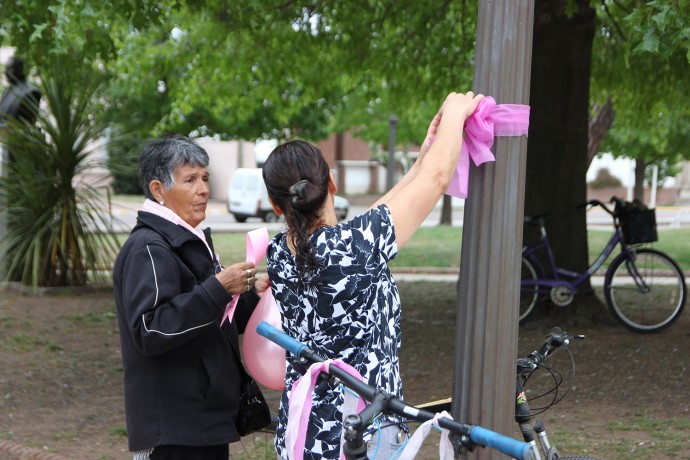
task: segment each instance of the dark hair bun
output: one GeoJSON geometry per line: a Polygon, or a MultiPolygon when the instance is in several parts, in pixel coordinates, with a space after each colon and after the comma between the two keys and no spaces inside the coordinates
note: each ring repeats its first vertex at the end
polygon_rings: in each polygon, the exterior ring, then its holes
{"type": "Polygon", "coordinates": [[[316,207],[320,207],[323,201],[323,197],[321,192],[315,184],[308,180],[302,179],[294,184],[288,189],[291,197],[291,201],[293,208],[302,211],[308,211],[316,207]]]}

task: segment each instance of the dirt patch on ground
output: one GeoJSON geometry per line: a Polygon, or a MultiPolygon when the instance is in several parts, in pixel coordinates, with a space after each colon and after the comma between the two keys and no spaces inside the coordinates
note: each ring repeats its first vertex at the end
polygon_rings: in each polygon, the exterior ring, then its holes
{"type": "MultiPolygon", "coordinates": [[[[0,292],[0,459],[34,459],[117,460],[132,459],[127,450],[122,391],[122,369],[113,299],[109,289],[82,294],[27,296],[10,291],[0,292]]],[[[587,335],[587,339],[573,346],[577,367],[575,386],[567,397],[542,417],[552,431],[570,433],[565,440],[587,436],[591,442],[590,455],[602,458],[644,458],[667,459],[690,458],[690,317],[687,312],[669,329],[660,334],[639,335],[611,323],[570,328],[569,332],[587,335]],[[663,433],[684,437],[684,441],[674,443],[670,451],[664,447],[663,433]]],[[[404,311],[402,363],[406,399],[415,403],[448,397],[452,390],[455,314],[453,284],[409,283],[401,283],[404,311]]],[[[553,324],[537,320],[520,328],[519,347],[522,354],[539,346],[553,324]]],[[[436,458],[432,439],[420,458],[436,458]]],[[[272,405],[276,404],[278,392],[265,391],[272,405]]],[[[560,450],[567,454],[567,445],[560,450]]]]}
{"type": "MultiPolygon", "coordinates": [[[[589,320],[575,319],[560,321],[554,317],[534,319],[520,328],[518,349],[521,356],[538,348],[553,326],[560,326],[572,334],[584,334],[586,339],[575,341],[570,348],[575,359],[576,371],[573,381],[570,357],[566,352],[554,355],[551,365],[563,373],[562,391],[572,382],[573,386],[565,398],[540,416],[551,434],[562,435],[565,444],[557,443],[562,454],[590,456],[605,459],[690,459],[690,392],[688,385],[690,374],[690,315],[687,311],[667,330],[654,334],[640,334],[629,331],[614,321],[605,310],[600,317],[605,319],[593,325],[589,320]],[[580,443],[585,437],[589,443],[588,449],[569,448],[570,443],[580,443]],[[681,441],[667,446],[663,439],[675,436],[681,441]]],[[[439,289],[424,283],[401,286],[401,296],[409,298],[413,289],[425,289],[429,303],[418,308],[408,304],[404,313],[403,366],[403,380],[406,396],[413,404],[450,396],[452,382],[449,370],[453,369],[455,336],[445,331],[454,328],[456,316],[451,286],[439,289]]],[[[553,380],[541,373],[529,382],[530,388],[540,393],[553,386],[553,380]]],[[[550,396],[539,400],[541,404],[548,403],[550,396]]],[[[532,402],[532,410],[540,405],[532,402]]],[[[427,458],[433,458],[427,449],[427,458]]]]}

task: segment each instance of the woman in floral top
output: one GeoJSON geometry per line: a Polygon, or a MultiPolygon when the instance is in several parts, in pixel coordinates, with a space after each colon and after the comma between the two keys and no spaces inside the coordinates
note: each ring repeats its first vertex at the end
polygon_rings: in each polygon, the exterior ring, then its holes
{"type": "MultiPolygon", "coordinates": [[[[417,160],[408,173],[366,212],[345,223],[338,223],[333,204],[333,197],[337,190],[333,176],[320,151],[308,142],[294,141],[278,146],[269,156],[263,167],[263,175],[275,213],[285,215],[287,230],[277,235],[268,247],[267,268],[274,296],[281,311],[283,330],[327,358],[339,358],[356,369],[367,383],[402,398],[399,362],[401,305],[398,290],[387,265],[408,241],[446,191],[458,161],[464,121],[473,113],[482,95],[450,93],[431,123],[417,160]]],[[[315,388],[305,447],[304,459],[337,459],[340,455],[343,395],[340,386],[325,382],[315,388]]],[[[389,459],[399,447],[407,430],[403,420],[392,416],[380,421],[380,428],[368,443],[369,458],[389,459]]],[[[275,445],[280,458],[289,458],[285,443],[289,393],[294,383],[301,375],[288,359],[285,390],[281,401],[275,445]]]]}

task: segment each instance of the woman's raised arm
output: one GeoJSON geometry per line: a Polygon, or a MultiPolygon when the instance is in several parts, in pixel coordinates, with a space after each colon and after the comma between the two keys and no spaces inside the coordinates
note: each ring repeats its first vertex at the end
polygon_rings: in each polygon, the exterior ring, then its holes
{"type": "Polygon", "coordinates": [[[471,91],[465,94],[459,93],[450,93],[430,124],[417,161],[396,185],[372,206],[377,206],[384,203],[388,206],[393,217],[398,248],[402,248],[409,240],[447,190],[457,164],[462,144],[463,127],[466,119],[472,115],[483,95],[475,95],[471,91]]]}

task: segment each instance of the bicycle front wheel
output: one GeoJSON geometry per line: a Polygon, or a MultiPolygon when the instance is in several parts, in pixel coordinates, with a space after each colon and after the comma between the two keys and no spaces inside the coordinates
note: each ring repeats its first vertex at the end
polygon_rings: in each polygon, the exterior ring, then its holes
{"type": "Polygon", "coordinates": [[[622,253],[613,261],[606,274],[604,285],[606,299],[611,312],[624,326],[636,332],[645,333],[657,332],[670,326],[682,313],[685,303],[687,290],[683,273],[675,262],[667,255],[657,250],[645,248],[632,251],[628,254],[622,253]]]}
{"type": "Polygon", "coordinates": [[[533,313],[538,300],[539,294],[538,290],[539,285],[530,283],[538,279],[537,271],[533,263],[527,258],[522,256],[521,277],[520,299],[519,322],[520,324],[524,323],[529,316],[533,313]]]}

